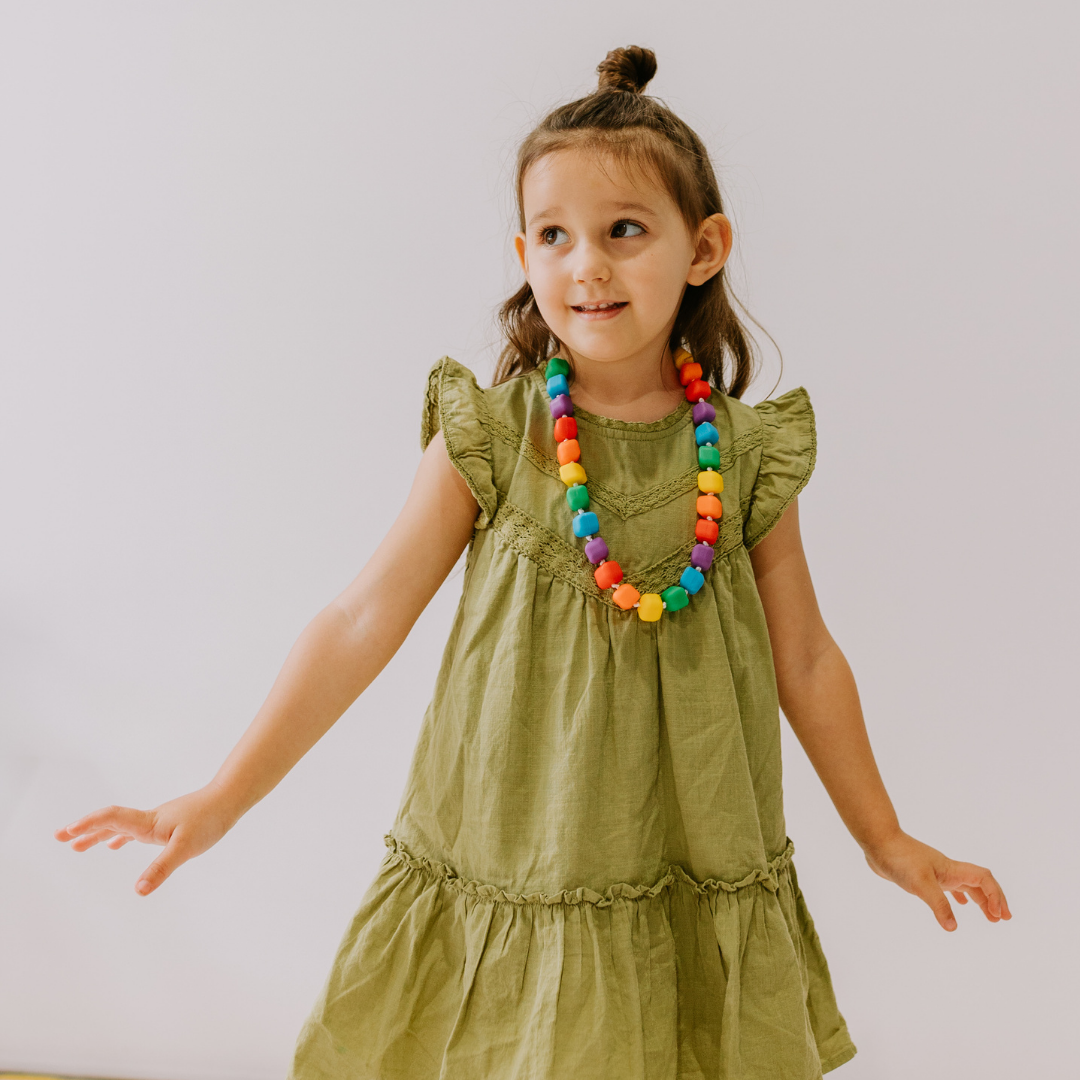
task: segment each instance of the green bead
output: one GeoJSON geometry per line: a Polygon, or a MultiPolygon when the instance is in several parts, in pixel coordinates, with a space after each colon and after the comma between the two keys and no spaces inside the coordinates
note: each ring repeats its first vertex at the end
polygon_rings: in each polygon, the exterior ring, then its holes
{"type": "Polygon", "coordinates": [[[568,488],[566,492],[566,498],[571,510],[575,512],[578,510],[587,510],[590,502],[586,485],[577,484],[568,488]]]}
{"type": "Polygon", "coordinates": [[[668,612],[672,612],[677,611],[687,606],[689,602],[689,596],[685,588],[679,585],[675,585],[663,590],[660,594],[668,612]]]}
{"type": "Polygon", "coordinates": [[[558,374],[569,375],[570,368],[567,362],[561,358],[556,357],[551,359],[546,365],[545,374],[545,378],[549,379],[558,374]]]}
{"type": "Polygon", "coordinates": [[[698,449],[698,458],[699,466],[703,469],[713,468],[714,469],[719,469],[720,463],[720,454],[718,448],[714,446],[700,446],[698,449]]]}

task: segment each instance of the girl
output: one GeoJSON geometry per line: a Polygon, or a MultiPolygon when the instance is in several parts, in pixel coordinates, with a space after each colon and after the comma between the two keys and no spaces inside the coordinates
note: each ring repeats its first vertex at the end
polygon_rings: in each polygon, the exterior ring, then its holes
{"type": "Polygon", "coordinates": [[[815,418],[801,387],[751,408],[739,400],[751,379],[752,351],[732,305],[723,269],[733,243],[710,161],[697,135],[643,90],[656,70],[652,52],[630,47],[607,55],[596,93],[555,110],[526,138],[517,158],[518,254],[526,282],[500,311],[506,339],[494,387],[482,390],[468,370],[446,357],[431,369],[422,421],[423,458],[402,513],[357,579],[304,630],[252,725],[207,787],[148,811],[110,806],[56,832],[77,850],[138,840],[165,846],[135,887],[148,895],[180,865],[219,841],[244,812],[266,795],[380,672],[468,545],[463,593],[383,862],[343,940],[326,985],[299,1037],[291,1077],[361,1080],[675,1080],[813,1080],[856,1053],[832,993],[826,962],[797,880],[781,804],[779,710],[781,706],[872,870],[926,901],[945,930],[956,926],[947,896],[975,900],[991,922],[1011,917],[1004,895],[988,869],[953,860],[903,832],[875,766],[850,668],[822,622],[801,546],[796,499],[815,465],[815,418]]]}

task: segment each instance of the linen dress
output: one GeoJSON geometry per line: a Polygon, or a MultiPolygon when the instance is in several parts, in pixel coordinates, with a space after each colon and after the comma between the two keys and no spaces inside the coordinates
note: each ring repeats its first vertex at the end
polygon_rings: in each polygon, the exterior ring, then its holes
{"type": "MultiPolygon", "coordinates": [[[[449,456],[480,504],[458,609],[382,863],[344,937],[327,981],[297,1041],[291,1080],[815,1080],[856,1053],[833,995],[827,964],[797,881],[782,808],[778,698],[769,637],[748,554],[804,486],[815,462],[813,409],[802,387],[753,407],[714,391],[724,488],[715,562],[689,606],[649,624],[615,606],[595,585],[559,477],[546,385],[539,370],[483,390],[468,369],[446,357],[430,371],[422,424],[422,446],[441,428],[449,456]]],[[[694,544],[697,462],[691,406],[685,402],[656,423],[623,422],[575,410],[590,499],[611,553],[636,589],[655,592],[677,582],[694,544]]]]}

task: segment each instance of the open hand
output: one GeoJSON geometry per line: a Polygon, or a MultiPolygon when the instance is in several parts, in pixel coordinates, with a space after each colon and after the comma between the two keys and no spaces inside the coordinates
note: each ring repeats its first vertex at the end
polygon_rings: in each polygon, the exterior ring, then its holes
{"type": "Polygon", "coordinates": [[[992,922],[1011,919],[1011,913],[1002,889],[988,869],[970,863],[954,861],[939,851],[902,832],[885,842],[866,850],[866,860],[874,872],[920,898],[932,909],[940,925],[947,931],[955,930],[957,924],[946,894],[950,893],[959,904],[967,904],[969,895],[979,905],[987,919],[992,922]]]}
{"type": "Polygon", "coordinates": [[[212,847],[235,823],[236,817],[227,811],[218,792],[210,786],[173,800],[149,811],[117,806],[109,806],[93,812],[54,833],[56,839],[63,842],[73,840],[72,849],[81,852],[104,841],[113,851],[133,840],[163,846],[165,850],[145,870],[136,885],[138,894],[147,895],[159,886],[178,866],[212,847]]]}

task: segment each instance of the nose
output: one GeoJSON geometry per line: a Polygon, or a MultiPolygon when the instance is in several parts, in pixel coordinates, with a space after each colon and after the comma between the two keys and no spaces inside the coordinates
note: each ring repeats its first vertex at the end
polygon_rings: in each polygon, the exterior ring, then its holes
{"type": "Polygon", "coordinates": [[[576,246],[573,273],[575,283],[588,284],[597,282],[604,283],[610,280],[610,269],[602,247],[589,241],[583,241],[576,246]]]}

